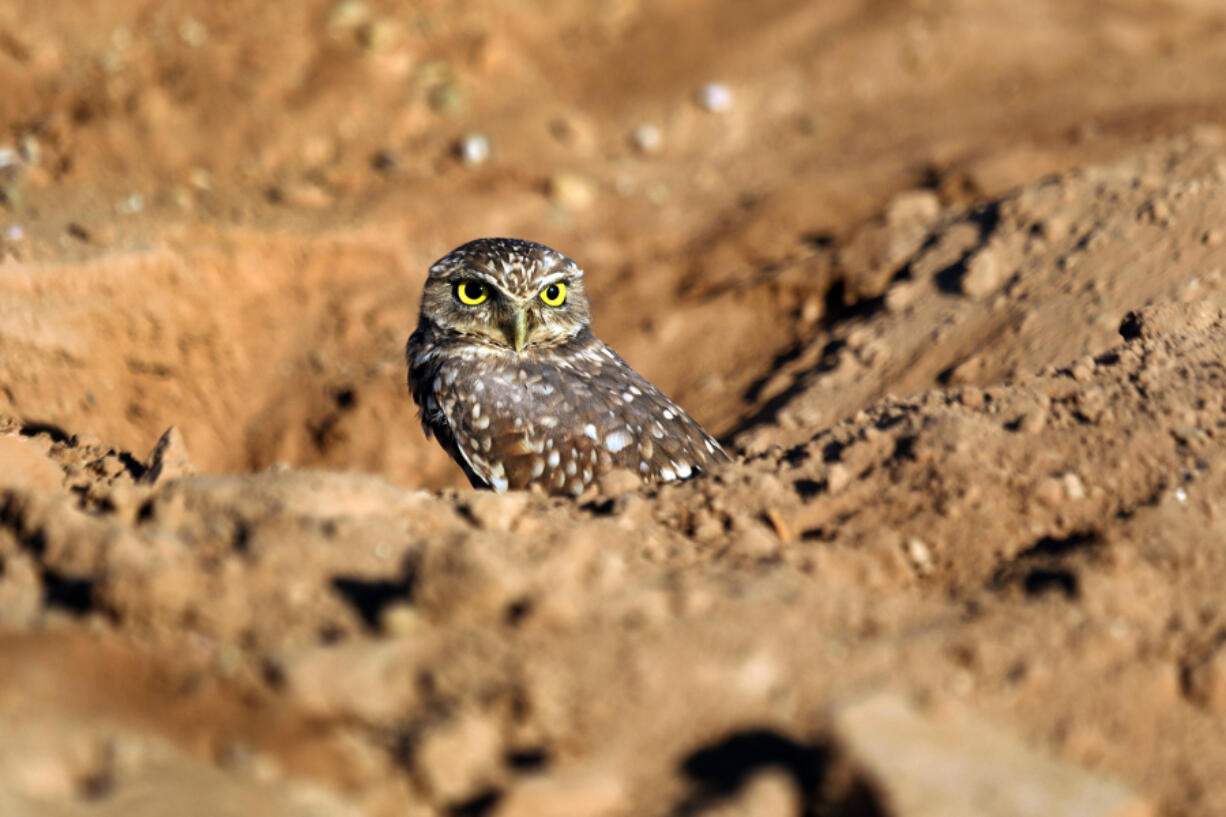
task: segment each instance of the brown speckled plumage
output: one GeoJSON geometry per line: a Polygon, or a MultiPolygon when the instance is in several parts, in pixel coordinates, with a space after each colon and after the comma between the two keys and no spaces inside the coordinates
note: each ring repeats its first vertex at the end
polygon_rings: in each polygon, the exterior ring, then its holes
{"type": "Polygon", "coordinates": [[[590,310],[583,284],[583,271],[570,259],[542,245],[515,239],[479,239],[457,248],[432,266],[424,290],[419,325],[408,342],[409,385],[428,435],[433,434],[467,474],[473,485],[497,490],[536,488],[551,493],[579,494],[600,475],[615,468],[628,468],[648,482],[681,480],[728,458],[718,444],[685,412],[641,376],[590,331],[590,310]],[[465,282],[484,287],[488,297],[480,304],[465,305],[458,294],[465,282]],[[565,285],[565,301],[559,306],[549,306],[540,295],[558,283],[565,285]]]}

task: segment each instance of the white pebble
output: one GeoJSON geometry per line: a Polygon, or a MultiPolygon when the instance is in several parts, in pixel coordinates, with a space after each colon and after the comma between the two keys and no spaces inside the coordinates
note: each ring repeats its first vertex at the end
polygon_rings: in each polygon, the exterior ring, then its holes
{"type": "Polygon", "coordinates": [[[697,95],[698,104],[707,111],[715,113],[725,113],[731,109],[733,101],[732,89],[721,83],[714,82],[701,85],[697,95]]]}
{"type": "Polygon", "coordinates": [[[457,154],[462,164],[471,167],[481,165],[488,161],[491,155],[491,144],[487,137],[479,133],[470,133],[461,139],[456,148],[457,154]]]}
{"type": "Polygon", "coordinates": [[[643,123],[636,127],[630,135],[630,142],[636,150],[644,154],[656,154],[662,146],[662,132],[657,126],[651,123],[643,123]]]}

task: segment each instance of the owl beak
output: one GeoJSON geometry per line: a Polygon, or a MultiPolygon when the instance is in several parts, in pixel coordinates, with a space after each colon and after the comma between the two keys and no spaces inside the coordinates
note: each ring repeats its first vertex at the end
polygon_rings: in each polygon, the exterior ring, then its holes
{"type": "Polygon", "coordinates": [[[515,311],[512,324],[512,329],[514,349],[518,353],[523,349],[526,344],[528,332],[528,323],[526,311],[522,306],[515,311]]]}

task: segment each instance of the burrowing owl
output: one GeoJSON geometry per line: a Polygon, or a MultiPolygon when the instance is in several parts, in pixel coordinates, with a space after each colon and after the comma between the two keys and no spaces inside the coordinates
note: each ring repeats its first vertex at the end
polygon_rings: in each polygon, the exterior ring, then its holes
{"type": "Polygon", "coordinates": [[[456,249],[431,266],[424,290],[419,322],[407,345],[408,381],[427,435],[434,435],[475,485],[500,491],[528,488],[579,495],[598,476],[617,467],[631,470],[647,482],[681,480],[728,457],[716,441],[688,415],[593,334],[581,268],[569,258],[543,245],[516,239],[478,239],[456,249]]]}

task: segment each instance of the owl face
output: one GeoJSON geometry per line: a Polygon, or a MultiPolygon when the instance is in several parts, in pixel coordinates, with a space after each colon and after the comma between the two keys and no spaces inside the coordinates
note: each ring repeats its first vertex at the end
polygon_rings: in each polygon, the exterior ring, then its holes
{"type": "Polygon", "coordinates": [[[583,271],[571,259],[540,244],[514,239],[480,239],[457,248],[431,267],[423,295],[421,318],[431,320],[439,331],[466,341],[519,354],[558,347],[571,339],[590,323],[590,309],[583,281],[583,271]]]}

